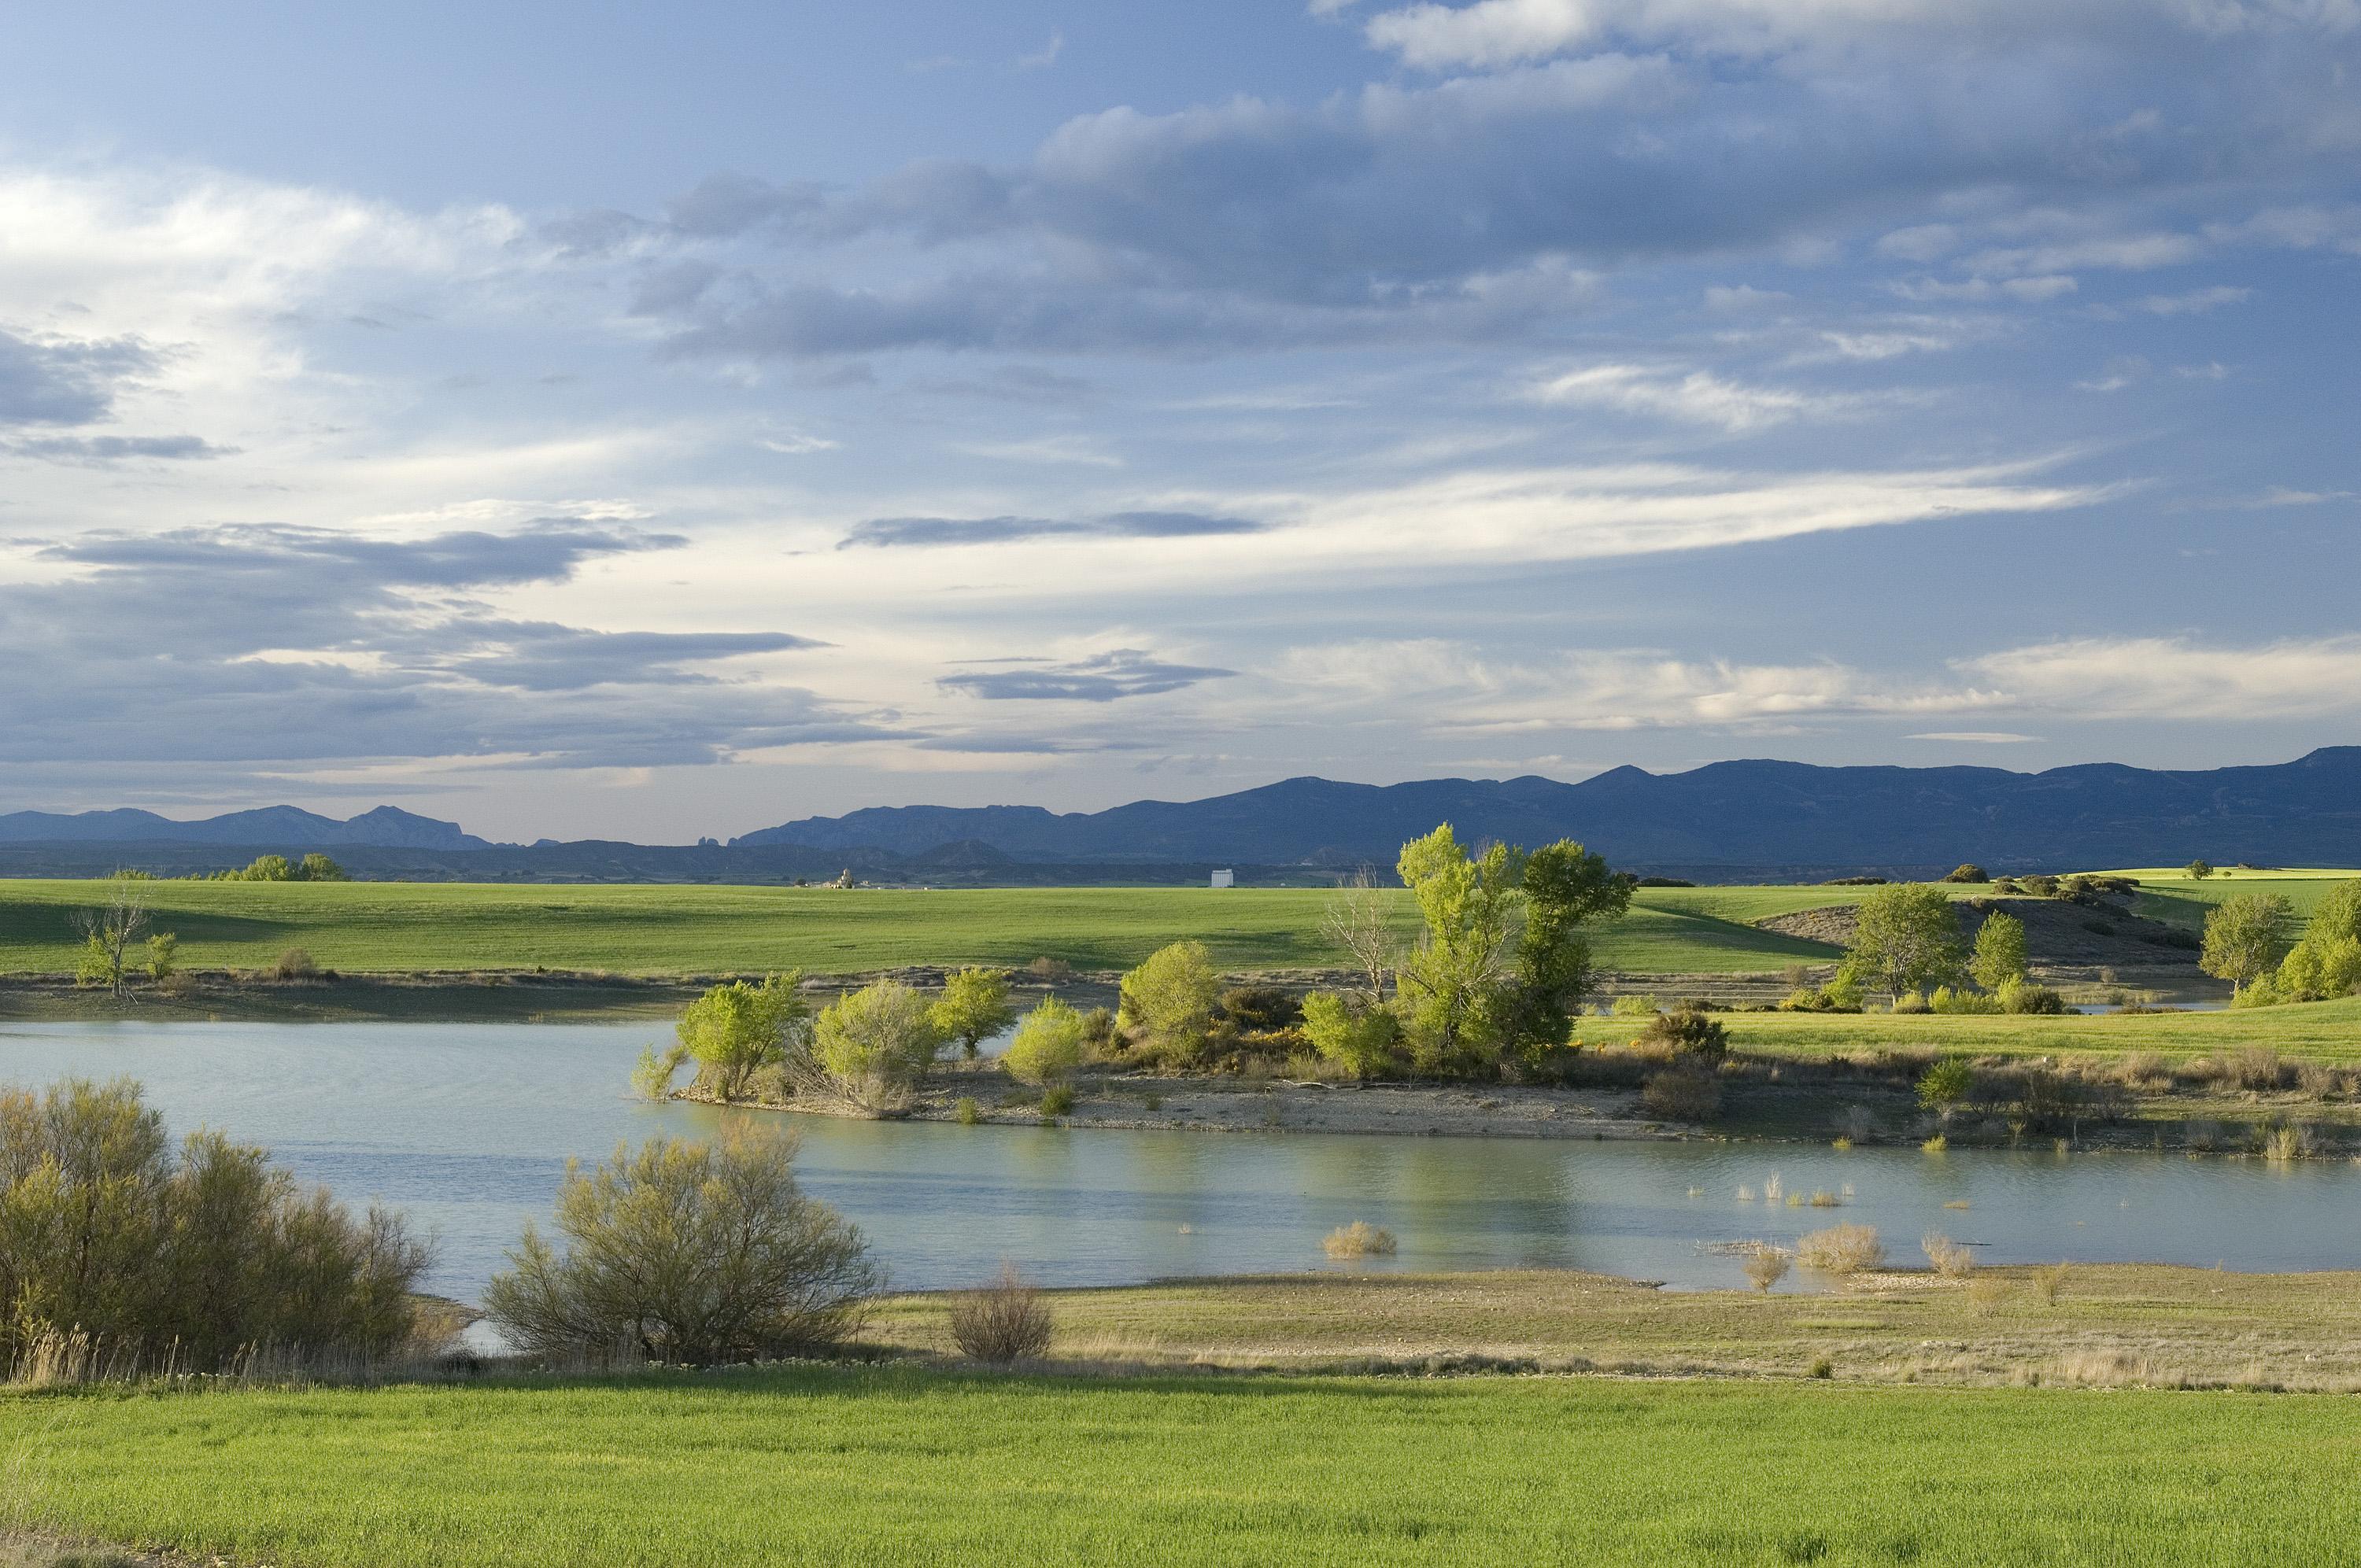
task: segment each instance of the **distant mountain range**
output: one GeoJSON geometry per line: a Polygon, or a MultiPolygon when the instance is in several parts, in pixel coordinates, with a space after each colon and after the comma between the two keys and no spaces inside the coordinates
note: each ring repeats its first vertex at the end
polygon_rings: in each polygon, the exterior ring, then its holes
{"type": "Polygon", "coordinates": [[[1626,766],[1572,785],[1531,775],[1505,781],[1434,780],[1377,787],[1306,777],[1195,802],[1141,801],[1095,813],[1059,814],[1031,806],[872,808],[789,822],[718,845],[650,846],[604,841],[494,845],[448,823],[383,806],[344,821],[282,806],[184,822],[137,810],[0,815],[0,874],[92,875],[126,863],[170,873],[219,868],[263,851],[335,850],[357,875],[443,880],[774,882],[852,871],[864,880],[952,884],[1196,880],[1211,866],[1238,867],[1247,880],[1316,881],[1366,864],[1389,869],[1402,842],[1447,820],[1468,840],[1582,840],[1624,869],[1713,880],[1811,880],[1852,870],[1921,875],[1971,859],[1995,871],[2180,863],[2199,855],[2224,863],[2361,865],[2361,746],[2337,746],[2281,764],[2176,773],[2095,763],[2024,774],[1993,768],[1826,767],[1773,761],[1730,762],[1663,776],[1626,766]]]}
{"type": "Polygon", "coordinates": [[[174,820],[146,810],[122,809],[61,814],[27,810],[0,816],[0,843],[133,843],[154,842],[314,849],[357,846],[450,850],[492,849],[490,842],[464,832],[458,825],[382,806],[343,821],[291,806],[280,806],[236,812],[199,820],[174,820]]]}
{"type": "Polygon", "coordinates": [[[1375,787],[1306,777],[1192,803],[1142,801],[1096,813],[1058,815],[1037,807],[896,807],[805,819],[736,838],[733,846],[866,847],[906,855],[971,840],[1024,862],[1153,861],[1389,867],[1404,840],[1447,820],[1466,838],[1535,844],[1573,837],[1631,868],[1938,867],[1973,859],[1996,867],[2177,863],[2200,854],[2221,861],[2361,863],[2361,746],[2324,748],[2291,763],[2184,773],[2091,763],[2028,774],[1991,768],[1827,767],[1772,761],[1736,761],[1661,776],[1627,765],[1572,785],[1532,775],[1499,782],[1438,780],[1375,787]]]}

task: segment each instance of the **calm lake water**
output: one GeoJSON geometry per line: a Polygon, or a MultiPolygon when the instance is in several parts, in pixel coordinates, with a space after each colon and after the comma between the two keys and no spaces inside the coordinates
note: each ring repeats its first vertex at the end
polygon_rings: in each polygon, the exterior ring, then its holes
{"type": "Polygon", "coordinates": [[[567,1156],[602,1157],[620,1140],[714,1132],[725,1114],[793,1120],[801,1129],[806,1185],[863,1226],[900,1286],[916,1288],[972,1284],[1008,1259],[1044,1283],[1120,1283],[1163,1276],[1326,1268],[1321,1237],[1359,1218],[1394,1231],[1400,1255],[1373,1266],[1416,1269],[1540,1266],[1602,1270],[1692,1288],[1741,1285],[1739,1261],[1700,1245],[1757,1238],[1784,1242],[1839,1218],[1875,1224],[1896,1259],[1916,1263],[1918,1236],[1938,1228],[1990,1262],[2151,1260],[2270,1270],[2361,1267],[2361,1171],[2343,1163],[2293,1166],[2157,1155],[1856,1149],[1760,1145],[1134,1132],[850,1121],[633,1102],[626,1088],[638,1048],[668,1034],[664,1025],[0,1024],[0,1081],[38,1085],[69,1074],[137,1077],[178,1132],[203,1124],[269,1147],[278,1159],[357,1204],[375,1198],[402,1208],[442,1243],[432,1288],[472,1300],[529,1218],[545,1218],[567,1156]],[[1787,1191],[1850,1191],[1837,1211],[1769,1206],[1761,1194],[1774,1175],[1787,1191]]]}

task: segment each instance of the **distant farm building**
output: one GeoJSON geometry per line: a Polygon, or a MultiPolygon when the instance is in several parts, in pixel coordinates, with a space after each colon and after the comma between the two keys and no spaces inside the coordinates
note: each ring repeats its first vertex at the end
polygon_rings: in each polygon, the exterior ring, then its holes
{"type": "Polygon", "coordinates": [[[1235,878],[1234,872],[1228,868],[1212,871],[1210,885],[1213,889],[1226,889],[1235,886],[1235,878]]]}

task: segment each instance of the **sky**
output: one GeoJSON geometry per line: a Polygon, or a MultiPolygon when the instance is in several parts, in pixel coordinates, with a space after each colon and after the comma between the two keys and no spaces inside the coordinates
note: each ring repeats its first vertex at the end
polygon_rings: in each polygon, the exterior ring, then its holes
{"type": "Polygon", "coordinates": [[[19,9],[0,67],[0,809],[142,806],[180,817],[283,801],[341,816],[388,802],[499,839],[608,837],[671,843],[872,805],[1027,803],[1066,809],[1212,795],[1305,773],[1362,781],[1682,769],[1729,757],[2033,769],[2097,760],[2182,769],[2277,761],[2360,738],[2361,0],[1225,0],[1126,3],[162,5],[19,9]]]}

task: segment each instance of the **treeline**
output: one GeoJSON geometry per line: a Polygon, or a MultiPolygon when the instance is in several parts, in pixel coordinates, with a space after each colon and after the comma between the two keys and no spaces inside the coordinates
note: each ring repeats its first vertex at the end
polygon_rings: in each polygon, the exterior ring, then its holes
{"type": "Polygon", "coordinates": [[[314,850],[291,862],[286,855],[262,854],[242,869],[192,873],[183,880],[226,882],[346,882],[351,880],[345,869],[330,856],[314,850]]]}
{"type": "Polygon", "coordinates": [[[2247,894],[2226,899],[2208,914],[2200,962],[2208,973],[2232,982],[2235,1004],[2252,1006],[2336,998],[2361,992],[2361,878],[2339,883],[2316,906],[2300,941],[2290,939],[2295,916],[2288,899],[2277,894],[2247,894]]]}

